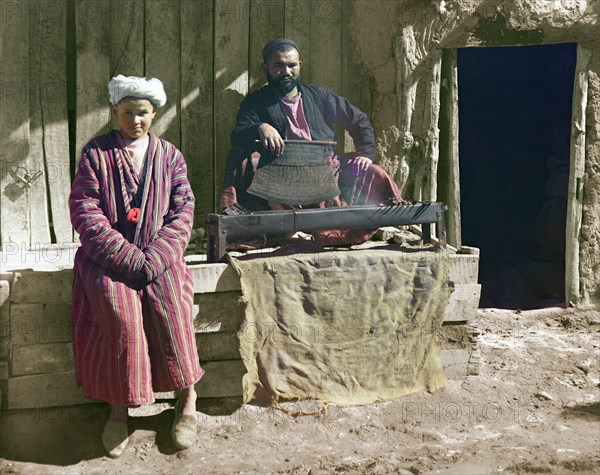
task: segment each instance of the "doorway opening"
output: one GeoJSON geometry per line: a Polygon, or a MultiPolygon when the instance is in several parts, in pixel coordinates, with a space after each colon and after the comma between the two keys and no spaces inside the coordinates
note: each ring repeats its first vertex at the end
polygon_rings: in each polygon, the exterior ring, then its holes
{"type": "Polygon", "coordinates": [[[565,301],[565,242],[572,97],[577,44],[571,43],[537,46],[468,48],[458,49],[459,143],[462,243],[481,248],[479,281],[482,285],[480,306],[515,309],[529,309],[561,304],[565,301]]]}

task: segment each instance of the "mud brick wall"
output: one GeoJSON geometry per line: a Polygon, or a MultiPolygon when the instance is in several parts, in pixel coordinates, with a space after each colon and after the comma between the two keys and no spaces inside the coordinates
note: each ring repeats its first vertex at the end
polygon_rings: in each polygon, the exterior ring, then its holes
{"type": "MultiPolygon", "coordinates": [[[[2,407],[9,409],[48,407],[96,402],[84,397],[82,391],[76,387],[75,379],[71,323],[71,292],[73,284],[73,274],[71,269],[43,272],[30,270],[0,275],[0,386],[2,394],[2,407]]],[[[237,397],[242,395],[242,379],[245,369],[239,354],[238,325],[244,311],[238,302],[241,295],[240,282],[232,268],[225,264],[189,264],[195,287],[194,320],[200,362],[205,370],[205,375],[196,387],[201,398],[237,397]]],[[[448,379],[464,379],[467,374],[478,374],[478,352],[468,323],[475,315],[479,300],[480,290],[477,278],[479,255],[475,254],[451,254],[450,277],[452,291],[440,337],[442,342],[442,362],[448,379]]],[[[252,338],[252,328],[239,333],[241,338],[252,338]]],[[[156,398],[173,398],[173,393],[157,393],[156,398]]]]}

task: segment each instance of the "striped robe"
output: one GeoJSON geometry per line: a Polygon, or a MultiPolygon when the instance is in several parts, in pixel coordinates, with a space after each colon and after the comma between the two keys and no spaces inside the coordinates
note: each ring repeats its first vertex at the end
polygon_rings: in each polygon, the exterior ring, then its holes
{"type": "Polygon", "coordinates": [[[193,281],[182,256],[189,241],[193,223],[194,199],[186,174],[187,170],[183,155],[170,143],[151,134],[146,159],[139,178],[128,157],[118,145],[118,131],[94,139],[84,147],[69,199],[71,220],[80,238],[81,245],[76,254],[74,264],[75,282],[73,292],[73,324],[77,382],[87,397],[103,400],[110,403],[135,405],[154,402],[153,391],[171,391],[191,385],[199,380],[203,372],[199,365],[192,318],[193,281]],[[137,224],[127,222],[127,214],[132,207],[132,199],[141,210],[137,224]]]}

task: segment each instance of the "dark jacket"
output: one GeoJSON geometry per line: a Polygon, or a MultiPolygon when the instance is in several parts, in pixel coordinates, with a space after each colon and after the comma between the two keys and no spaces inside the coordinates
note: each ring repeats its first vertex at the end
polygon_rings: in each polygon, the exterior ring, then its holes
{"type": "MultiPolygon", "coordinates": [[[[366,114],[355,107],[346,99],[323,87],[311,84],[299,84],[298,88],[302,95],[303,106],[312,139],[330,141],[336,140],[333,124],[336,124],[348,131],[355,144],[356,154],[375,159],[375,139],[373,129],[366,114]]],[[[278,130],[283,139],[286,135],[286,124],[284,115],[279,104],[280,94],[273,86],[264,86],[259,90],[247,96],[242,102],[238,111],[236,127],[231,134],[232,145],[234,149],[243,148],[245,153],[252,152],[256,150],[261,151],[260,145],[254,141],[259,138],[258,127],[261,123],[268,123],[278,130]]]]}

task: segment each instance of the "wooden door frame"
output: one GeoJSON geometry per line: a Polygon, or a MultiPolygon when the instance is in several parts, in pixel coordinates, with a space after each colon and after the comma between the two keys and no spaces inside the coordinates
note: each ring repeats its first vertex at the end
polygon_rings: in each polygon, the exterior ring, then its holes
{"type": "MultiPolygon", "coordinates": [[[[442,175],[446,182],[441,185],[446,191],[442,197],[448,206],[446,225],[448,243],[460,250],[461,246],[460,180],[458,137],[459,125],[457,54],[457,48],[442,49],[442,55],[432,53],[430,71],[439,71],[441,61],[441,75],[430,74],[428,80],[432,89],[441,88],[442,94],[427,94],[426,98],[425,111],[441,109],[440,122],[443,137],[440,146],[440,157],[431,157],[429,165],[436,164],[427,170],[431,175],[426,179],[430,186],[429,193],[424,193],[428,199],[437,199],[435,191],[438,180],[439,165],[446,167],[442,175]],[[438,104],[430,104],[434,99],[438,104]]],[[[579,240],[582,220],[585,162],[586,134],[586,118],[588,87],[588,69],[592,51],[578,44],[573,90],[570,149],[570,167],[568,188],[565,249],[565,303],[571,307],[580,303],[580,276],[579,272],[580,244],[579,240]]],[[[395,43],[395,54],[397,62],[398,125],[402,133],[410,132],[412,116],[418,81],[410,67],[406,56],[410,45],[404,37],[397,37],[395,43]]]]}
{"type": "Polygon", "coordinates": [[[578,44],[573,90],[571,132],[570,153],[570,165],[568,191],[565,252],[565,301],[570,307],[580,303],[580,277],[579,270],[580,246],[579,239],[582,220],[585,161],[586,131],[586,118],[588,87],[588,68],[592,52],[578,44]]]}

